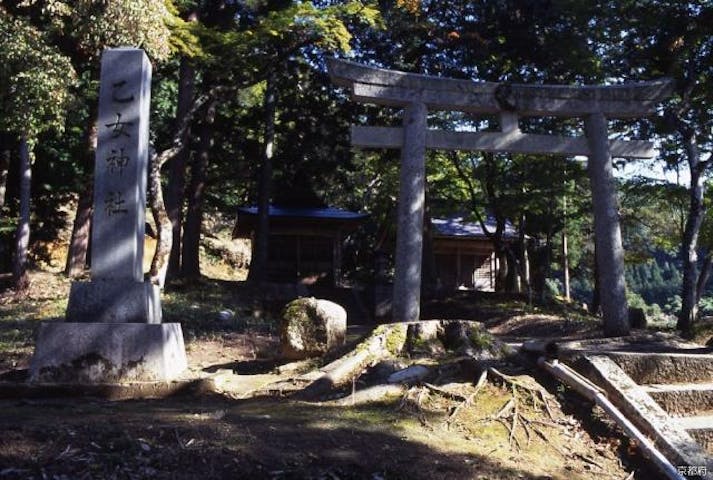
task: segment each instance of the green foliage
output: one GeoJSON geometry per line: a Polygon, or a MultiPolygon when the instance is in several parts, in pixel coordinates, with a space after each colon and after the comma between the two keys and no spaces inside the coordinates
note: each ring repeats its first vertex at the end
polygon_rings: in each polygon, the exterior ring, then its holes
{"type": "Polygon", "coordinates": [[[544,292],[545,298],[552,299],[561,296],[564,289],[562,283],[559,279],[555,278],[546,278],[544,292]]]}
{"type": "Polygon", "coordinates": [[[348,28],[348,22],[356,22],[371,28],[378,26],[380,21],[379,10],[374,6],[357,1],[350,1],[345,3],[320,8],[312,2],[292,2],[285,8],[263,12],[248,5],[244,15],[254,20],[246,25],[237,24],[215,26],[205,22],[176,23],[175,33],[176,41],[184,45],[181,49],[196,56],[205,67],[217,70],[213,73],[222,78],[231,77],[241,84],[246,84],[245,79],[262,70],[278,67],[273,63],[281,57],[302,48],[315,48],[327,51],[350,51],[352,36],[348,28]]]}
{"type": "Polygon", "coordinates": [[[72,98],[70,89],[76,79],[76,75],[69,60],[48,43],[48,36],[32,27],[29,23],[21,19],[11,17],[0,6],[0,96],[0,130],[27,134],[32,141],[39,133],[51,129],[61,130],[64,125],[64,113],[72,98]]]}
{"type": "Polygon", "coordinates": [[[641,177],[633,177],[621,183],[620,190],[621,219],[628,262],[637,263],[650,259],[652,252],[658,249],[667,252],[675,252],[682,238],[687,205],[687,193],[684,187],[670,183],[653,180],[641,177]]]}
{"type": "MultiPolygon", "coordinates": [[[[349,124],[396,126],[401,122],[400,111],[354,104],[332,85],[324,69],[324,57],[339,53],[366,63],[436,75],[494,81],[573,84],[637,80],[669,75],[676,80],[676,95],[665,107],[696,129],[703,160],[712,151],[710,124],[712,63],[711,2],[620,1],[490,2],[407,0],[380,3],[353,1],[305,2],[219,2],[130,0],[110,2],[99,0],[0,0],[0,131],[26,132],[39,139],[35,205],[65,202],[68,190],[77,191],[91,163],[83,163],[89,107],[96,96],[98,57],[103,48],[127,44],[143,48],[157,61],[152,92],[152,144],[159,150],[170,144],[175,126],[180,54],[196,69],[196,94],[221,85],[232,92],[221,98],[213,130],[206,192],[210,207],[231,213],[236,205],[254,202],[264,120],[262,106],[267,72],[276,71],[278,88],[274,170],[275,200],[293,199],[297,190],[309,191],[326,203],[369,213],[373,224],[351,236],[344,262],[357,278],[368,279],[376,250],[389,250],[394,235],[399,156],[397,151],[350,151],[349,124]],[[63,136],[53,132],[67,126],[63,136]]],[[[427,165],[428,197],[432,215],[490,212],[523,228],[535,246],[530,255],[547,273],[561,264],[561,234],[566,227],[575,296],[588,302],[592,291],[593,253],[590,191],[583,166],[569,159],[534,155],[487,156],[475,154],[430,152],[427,165]],[[456,164],[466,172],[468,181],[460,176],[456,164]]],[[[620,184],[622,230],[627,254],[627,283],[636,301],[659,305],[668,313],[677,308],[680,268],[671,256],[679,247],[687,207],[686,188],[634,178],[620,184]]],[[[662,117],[650,122],[620,122],[615,128],[640,137],[659,136],[663,160],[677,165],[684,157],[679,136],[662,117]]],[[[430,112],[429,124],[442,129],[491,130],[497,128],[497,119],[456,113],[430,112]]],[[[522,118],[519,126],[528,133],[581,136],[581,125],[574,121],[522,118]]],[[[713,250],[713,221],[706,217],[700,239],[705,250],[713,250]]],[[[62,218],[49,207],[38,214],[43,225],[59,223],[62,218]]],[[[550,278],[542,286],[561,293],[561,280],[550,278]]],[[[188,142],[192,151],[200,140],[195,127],[188,142]]],[[[10,230],[12,216],[6,216],[0,229],[10,230]]]]}
{"type": "Polygon", "coordinates": [[[176,10],[169,0],[125,0],[118,2],[110,2],[99,0],[78,0],[74,1],[52,0],[27,0],[23,6],[30,8],[40,8],[49,31],[57,35],[71,38],[75,44],[77,52],[84,58],[98,58],[104,48],[127,46],[142,48],[154,59],[161,60],[168,58],[171,52],[169,25],[177,23],[176,10]]]}
{"type": "Polygon", "coordinates": [[[649,304],[655,303],[662,306],[668,304],[674,296],[680,292],[681,284],[681,273],[674,259],[668,255],[661,252],[652,252],[655,258],[644,263],[626,265],[626,272],[627,288],[638,294],[649,304]]]}
{"type": "Polygon", "coordinates": [[[649,304],[639,295],[629,290],[627,292],[627,301],[629,308],[639,308],[643,311],[647,320],[647,324],[655,328],[660,327],[672,327],[672,317],[665,312],[658,303],[649,304]]]}

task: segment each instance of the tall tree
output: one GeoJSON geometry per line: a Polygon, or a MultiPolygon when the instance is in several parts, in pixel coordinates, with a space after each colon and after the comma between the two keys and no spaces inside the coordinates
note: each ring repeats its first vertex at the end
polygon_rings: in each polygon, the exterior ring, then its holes
{"type": "Polygon", "coordinates": [[[212,131],[216,113],[216,99],[210,102],[202,119],[199,133],[200,137],[199,146],[190,168],[191,172],[187,213],[184,234],[182,264],[182,274],[184,278],[195,279],[200,276],[199,251],[207,173],[210,153],[213,142],[213,136],[212,131]]]}
{"type": "Polygon", "coordinates": [[[257,211],[258,221],[254,239],[254,246],[248,279],[258,284],[264,283],[267,278],[267,264],[269,252],[269,211],[272,186],[273,167],[272,165],[275,137],[276,91],[276,73],[272,72],[267,79],[264,96],[264,128],[262,154],[258,185],[258,194],[257,211]]]}
{"type": "Polygon", "coordinates": [[[73,92],[89,104],[88,115],[84,129],[85,148],[82,160],[85,176],[80,183],[84,187],[81,191],[70,244],[66,271],[67,275],[75,275],[81,272],[86,265],[92,204],[91,174],[96,144],[95,122],[100,53],[105,48],[123,46],[143,47],[152,58],[160,60],[168,57],[171,52],[169,25],[177,21],[170,1],[132,0],[117,2],[104,2],[100,0],[84,0],[76,3],[58,0],[35,0],[27,2],[12,0],[1,0],[13,16],[24,18],[36,28],[46,33],[48,40],[64,55],[69,59],[74,70],[82,77],[87,77],[90,81],[82,83],[87,89],[73,92]]]}
{"type": "Polygon", "coordinates": [[[611,37],[623,40],[603,47],[611,49],[607,56],[618,59],[611,69],[625,77],[633,73],[654,77],[665,75],[675,79],[675,93],[664,107],[664,112],[655,122],[656,131],[663,137],[663,157],[672,163],[685,163],[690,175],[688,210],[680,251],[683,266],[682,303],[677,326],[684,334],[690,334],[697,317],[696,287],[699,279],[698,256],[700,230],[705,214],[705,180],[710,164],[710,156],[713,149],[713,133],[710,126],[713,121],[713,40],[710,27],[713,21],[713,4],[705,0],[673,2],[660,0],[632,1],[622,2],[601,2],[600,7],[617,12],[617,17],[631,20],[621,24],[607,21],[612,17],[600,16],[600,20],[612,33],[611,37]]]}
{"type": "Polygon", "coordinates": [[[10,165],[11,155],[11,150],[5,145],[0,144],[0,211],[5,206],[6,200],[7,182],[10,165]]]}
{"type": "Polygon", "coordinates": [[[29,286],[29,280],[27,274],[27,261],[30,236],[30,212],[31,190],[31,180],[32,176],[30,147],[26,132],[20,135],[20,160],[19,164],[20,168],[20,211],[17,228],[15,236],[15,249],[13,261],[13,277],[14,287],[16,291],[21,292],[25,291],[29,286]]]}
{"type": "Polygon", "coordinates": [[[76,75],[68,59],[48,43],[48,37],[36,29],[28,22],[11,16],[0,6],[0,39],[3,47],[0,51],[0,130],[14,133],[20,139],[20,186],[20,213],[16,229],[13,268],[13,279],[16,290],[23,291],[28,287],[27,268],[28,249],[30,234],[31,171],[33,149],[39,134],[50,129],[62,129],[65,110],[71,98],[70,89],[76,75]]]}
{"type": "MultiPolygon", "coordinates": [[[[177,276],[180,271],[181,243],[181,236],[183,220],[183,213],[186,167],[190,153],[189,149],[184,148],[170,164],[167,192],[167,212],[172,224],[172,245],[168,268],[168,275],[177,276]]],[[[180,66],[177,109],[176,118],[177,123],[183,122],[195,96],[195,68],[190,58],[183,56],[180,61],[180,66]]],[[[197,15],[192,14],[191,21],[197,21],[197,15]]]]}
{"type": "MultiPolygon", "coordinates": [[[[203,82],[209,77],[213,86],[226,87],[235,95],[236,90],[265,81],[272,76],[277,74],[276,69],[289,59],[321,51],[348,50],[351,36],[347,27],[349,22],[355,21],[373,25],[378,17],[378,11],[372,7],[357,1],[339,2],[334,5],[319,7],[310,2],[298,3],[276,1],[257,4],[232,4],[232,8],[238,8],[240,15],[226,16],[224,10],[216,10],[212,4],[200,16],[201,24],[197,25],[197,34],[203,38],[205,53],[200,64],[203,82]]],[[[200,218],[191,220],[187,218],[184,233],[182,274],[194,276],[198,274],[198,247],[200,218]],[[189,222],[193,230],[189,233],[189,222]]],[[[194,159],[192,176],[200,181],[191,181],[188,187],[189,206],[188,214],[200,214],[202,207],[196,203],[190,204],[190,199],[202,203],[204,196],[195,189],[202,183],[200,170],[196,170],[200,165],[209,166],[205,161],[210,153],[205,151],[199,155],[204,161],[194,159]]],[[[268,147],[271,128],[265,128],[263,160],[268,147]]],[[[202,136],[211,134],[214,130],[205,130],[202,136]]],[[[264,188],[264,192],[269,200],[269,188],[264,188]]],[[[260,272],[264,270],[254,267],[251,272],[260,272]]],[[[211,88],[206,84],[199,87],[205,89],[211,88]]],[[[201,141],[203,146],[214,143],[201,141]]],[[[260,163],[269,166],[269,160],[260,163]]],[[[271,117],[265,113],[264,118],[271,117]]]]}

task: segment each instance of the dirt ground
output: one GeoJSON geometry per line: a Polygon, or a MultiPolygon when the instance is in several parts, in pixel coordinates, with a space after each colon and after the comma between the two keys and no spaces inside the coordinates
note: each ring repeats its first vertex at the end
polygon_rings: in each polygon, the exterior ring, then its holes
{"type": "MultiPolygon", "coordinates": [[[[476,375],[464,371],[455,376],[439,375],[434,389],[418,383],[403,393],[361,405],[347,405],[338,405],[335,401],[301,402],[278,396],[251,393],[272,382],[285,379],[290,373],[278,373],[278,342],[273,329],[240,321],[219,321],[214,313],[226,310],[241,311],[233,290],[217,295],[213,283],[203,292],[190,291],[179,298],[166,297],[168,314],[183,317],[191,377],[213,377],[219,388],[153,400],[110,401],[97,398],[11,398],[7,380],[0,389],[5,395],[0,404],[0,479],[181,479],[186,478],[347,479],[656,479],[634,446],[597,410],[574,394],[534,371],[507,364],[499,366],[522,384],[544,389],[544,398],[492,376],[476,394],[476,375]],[[514,425],[512,408],[502,413],[514,397],[521,420],[514,425]]],[[[57,318],[65,309],[66,282],[51,277],[20,304],[6,296],[0,303],[0,372],[15,378],[27,365],[33,348],[32,329],[36,321],[57,318]]],[[[597,325],[576,313],[531,310],[520,302],[482,302],[472,314],[501,337],[596,335],[597,325]]],[[[450,306],[459,317],[472,305],[467,301],[450,306]]]]}
{"type": "MultiPolygon", "coordinates": [[[[217,397],[143,401],[111,402],[82,400],[62,401],[1,401],[0,477],[7,478],[198,478],[430,479],[435,478],[514,479],[574,479],[627,478],[628,470],[619,465],[617,438],[591,436],[582,430],[574,418],[566,417],[555,427],[540,427],[548,439],[534,438],[520,447],[509,447],[506,427],[476,423],[454,432],[441,427],[437,413],[427,412],[425,425],[413,413],[398,408],[399,400],[361,407],[335,407],[268,398],[238,401],[217,397]]],[[[503,397],[502,390],[487,388],[476,411],[482,413],[503,397]]],[[[648,473],[636,478],[655,478],[648,473]]]]}
{"type": "MultiPolygon", "coordinates": [[[[200,393],[153,400],[119,401],[85,398],[43,399],[9,399],[0,401],[0,479],[146,479],[153,478],[380,479],[652,479],[657,477],[643,462],[635,448],[599,412],[556,385],[542,382],[547,388],[547,402],[551,416],[538,399],[517,388],[520,413],[530,426],[520,423],[511,440],[511,420],[495,418],[512,397],[512,388],[492,378],[454,418],[449,417],[462,402],[417,385],[397,396],[361,406],[337,406],[334,402],[310,403],[269,396],[240,399],[239,393],[285,377],[276,373],[266,352],[274,351],[274,339],[269,336],[235,334],[222,342],[208,341],[191,344],[188,349],[193,372],[231,372],[231,377],[240,379],[239,385],[231,384],[221,393],[200,393]]],[[[463,377],[438,381],[438,387],[467,397],[474,392],[473,382],[463,377]]],[[[527,372],[519,371],[518,380],[539,386],[527,372]]]]}

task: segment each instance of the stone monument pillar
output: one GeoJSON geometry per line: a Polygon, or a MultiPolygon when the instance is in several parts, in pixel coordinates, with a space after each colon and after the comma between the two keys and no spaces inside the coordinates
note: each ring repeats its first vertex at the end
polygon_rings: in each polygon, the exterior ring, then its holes
{"type": "Polygon", "coordinates": [[[31,381],[103,382],[130,380],[168,380],[176,376],[187,367],[181,324],[161,324],[160,288],[144,280],[143,269],[150,99],[151,65],[143,50],[131,48],[107,49],[102,56],[97,127],[98,139],[95,162],[94,203],[91,245],[91,281],[72,283],[65,323],[46,323],[41,325],[31,369],[31,381]]]}
{"type": "Polygon", "coordinates": [[[143,251],[145,227],[146,186],[148,167],[148,127],[150,99],[151,65],[142,50],[121,48],[105,51],[102,57],[97,130],[98,139],[95,163],[94,188],[94,202],[91,245],[91,283],[73,283],[68,306],[67,320],[73,322],[118,322],[161,323],[161,312],[158,287],[143,281],[143,251]]]}

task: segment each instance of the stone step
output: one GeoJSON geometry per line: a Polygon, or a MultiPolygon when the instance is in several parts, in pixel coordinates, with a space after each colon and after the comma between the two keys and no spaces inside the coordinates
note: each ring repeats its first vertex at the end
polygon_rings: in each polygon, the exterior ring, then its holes
{"type": "Polygon", "coordinates": [[[713,354],[709,353],[711,349],[707,348],[695,353],[654,353],[632,352],[611,352],[607,355],[613,360],[638,384],[665,384],[688,383],[708,383],[713,382],[713,354]]]}
{"type": "Polygon", "coordinates": [[[676,422],[679,426],[687,431],[709,454],[713,454],[713,415],[704,415],[702,416],[693,416],[677,418],[676,422]]]}
{"type": "MultiPolygon", "coordinates": [[[[611,358],[612,353],[605,355],[585,355],[580,364],[581,372],[606,391],[608,397],[627,418],[652,440],[673,465],[704,466],[708,472],[713,472],[713,456],[704,448],[705,442],[701,442],[684,428],[685,419],[673,417],[662,408],[641,386],[636,384],[620,365],[611,358]]],[[[713,475],[705,475],[706,479],[713,479],[713,475]]],[[[648,358],[656,355],[648,354],[648,358]]],[[[655,361],[651,365],[657,365],[655,361]]]]}
{"type": "Polygon", "coordinates": [[[654,384],[642,385],[642,388],[668,413],[675,416],[679,416],[713,414],[713,382],[707,382],[703,383],[663,384],[654,384]]]}

